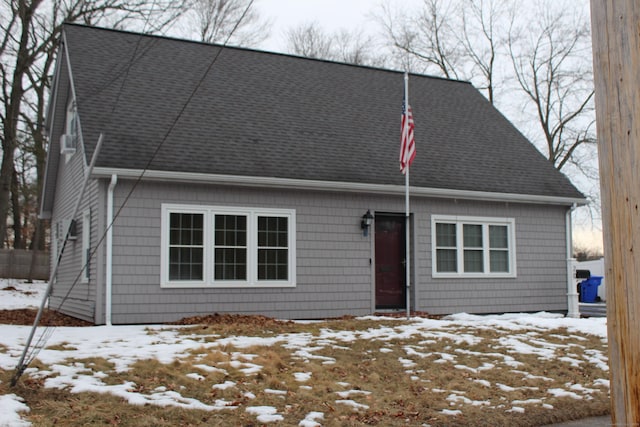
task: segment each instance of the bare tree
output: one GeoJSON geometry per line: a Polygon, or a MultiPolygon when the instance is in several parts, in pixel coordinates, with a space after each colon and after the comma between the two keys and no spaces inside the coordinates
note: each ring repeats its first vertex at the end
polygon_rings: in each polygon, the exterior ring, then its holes
{"type": "Polygon", "coordinates": [[[400,67],[417,72],[433,73],[445,77],[469,80],[484,93],[491,103],[501,106],[513,120],[556,168],[566,173],[590,200],[589,208],[581,210],[577,218],[586,224],[597,224],[599,217],[599,194],[593,101],[593,91],[588,10],[586,1],[538,0],[534,2],[518,2],[511,0],[423,0],[419,10],[404,9],[397,11],[388,4],[380,8],[377,19],[386,38],[388,47],[394,49],[400,67]]]}
{"type": "Polygon", "coordinates": [[[188,22],[189,27],[195,25],[199,40],[208,43],[219,43],[227,41],[232,44],[246,46],[254,46],[266,39],[269,34],[269,22],[261,19],[253,5],[254,0],[190,0],[184,20],[188,22]]]}
{"type": "Polygon", "coordinates": [[[508,24],[506,10],[509,6],[506,0],[469,0],[461,1],[424,0],[422,8],[419,12],[404,9],[400,11],[393,9],[390,4],[383,5],[376,17],[387,40],[388,45],[396,51],[403,68],[418,72],[431,73],[448,78],[471,80],[480,90],[485,91],[490,103],[495,103],[496,88],[500,82],[496,68],[502,48],[506,46],[506,37],[500,37],[499,26],[508,24]]]}
{"type": "Polygon", "coordinates": [[[366,34],[361,30],[355,29],[351,31],[343,29],[332,34],[322,30],[317,21],[300,25],[289,30],[286,35],[287,39],[287,49],[289,53],[312,58],[333,60],[357,65],[382,66],[385,62],[385,57],[375,55],[376,43],[372,36],[366,34]]]}
{"type": "Polygon", "coordinates": [[[516,5],[512,0],[470,0],[444,3],[440,0],[424,0],[421,13],[406,10],[402,13],[394,12],[389,5],[383,7],[378,19],[391,45],[426,66],[424,71],[434,71],[443,77],[468,79],[485,92],[490,102],[496,104],[496,88],[502,84],[517,90],[518,97],[526,99],[524,113],[533,112],[539,130],[529,135],[535,144],[543,141],[541,149],[550,162],[559,170],[570,164],[586,176],[593,178],[588,159],[594,149],[578,152],[581,146],[595,144],[589,22],[574,3],[550,2],[536,2],[536,8],[527,9],[521,4],[516,5]]]}
{"type": "Polygon", "coordinates": [[[498,85],[496,63],[499,59],[500,49],[506,45],[506,38],[500,36],[499,26],[504,22],[508,5],[506,0],[472,0],[465,3],[466,7],[461,7],[462,29],[459,39],[464,50],[464,54],[470,65],[470,70],[466,77],[477,84],[478,88],[485,91],[490,104],[495,104],[495,93],[498,85]],[[478,73],[480,78],[475,78],[478,73]]]}
{"type": "Polygon", "coordinates": [[[287,48],[288,52],[294,54],[310,58],[326,59],[330,59],[332,55],[332,37],[327,34],[322,30],[317,22],[310,22],[291,29],[287,31],[287,48]]]}
{"type": "Polygon", "coordinates": [[[453,3],[440,0],[424,0],[422,9],[418,12],[404,9],[401,11],[395,10],[388,4],[382,6],[382,11],[377,17],[389,44],[415,61],[404,59],[405,63],[411,64],[413,70],[423,72],[439,74],[447,78],[457,79],[461,70],[461,63],[463,52],[457,40],[451,17],[456,17],[457,6],[453,3]],[[415,70],[418,65],[422,68],[415,70]]]}
{"type": "Polygon", "coordinates": [[[0,165],[0,247],[6,243],[8,213],[13,205],[14,238],[18,236],[21,246],[23,238],[19,225],[25,223],[21,219],[20,197],[12,193],[19,192],[15,162],[17,152],[21,147],[18,141],[24,141],[22,152],[31,152],[36,158],[37,189],[41,188],[44,171],[46,144],[43,128],[46,94],[50,84],[49,77],[52,71],[53,58],[59,42],[63,22],[76,22],[121,28],[138,23],[144,23],[144,31],[160,31],[182,12],[182,3],[169,0],[104,0],[87,2],[83,0],[54,0],[45,2],[41,0],[1,0],[0,13],[4,18],[0,21],[0,81],[2,88],[0,95],[0,140],[2,148],[2,161],[0,165]]]}
{"type": "Polygon", "coordinates": [[[553,8],[543,6],[536,13],[537,19],[525,21],[520,24],[513,24],[509,33],[509,52],[514,72],[515,81],[525,95],[529,104],[535,112],[545,145],[544,150],[549,161],[560,171],[570,162],[585,172],[584,164],[576,152],[581,146],[590,145],[595,150],[594,106],[593,99],[594,94],[591,61],[591,41],[589,19],[577,12],[572,4],[567,4],[562,8],[556,2],[553,8]]]}
{"type": "Polygon", "coordinates": [[[348,31],[343,29],[333,35],[334,44],[333,45],[333,51],[334,59],[339,61],[357,65],[363,65],[381,67],[386,64],[386,56],[378,54],[377,43],[373,36],[367,35],[361,30],[348,31]]]}

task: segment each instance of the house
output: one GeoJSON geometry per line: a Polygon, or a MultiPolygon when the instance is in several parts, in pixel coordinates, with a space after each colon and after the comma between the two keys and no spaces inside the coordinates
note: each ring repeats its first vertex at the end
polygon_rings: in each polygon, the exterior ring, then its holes
{"type": "Polygon", "coordinates": [[[410,171],[410,288],[405,287],[405,187],[398,161],[404,78],[400,72],[76,25],[64,25],[47,122],[50,141],[41,215],[52,220],[52,253],[57,257],[70,222],[72,239],[64,246],[49,305],[63,312],[99,324],[125,324],[173,321],[185,316],[216,313],[260,314],[280,318],[323,318],[406,309],[407,292],[411,309],[437,314],[568,310],[567,291],[575,287],[568,262],[570,247],[570,213],[573,206],[585,203],[585,197],[532,146],[470,83],[411,74],[409,84],[416,129],[417,156],[410,171]],[[370,228],[363,224],[368,212],[373,218],[370,228]],[[85,174],[88,178],[85,193],[79,198],[85,174]]]}

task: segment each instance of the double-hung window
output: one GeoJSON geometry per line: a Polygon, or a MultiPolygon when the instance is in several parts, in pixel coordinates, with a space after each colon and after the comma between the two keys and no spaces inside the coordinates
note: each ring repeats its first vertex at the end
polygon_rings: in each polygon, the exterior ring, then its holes
{"type": "Polygon", "coordinates": [[[295,210],[259,208],[237,208],[162,204],[161,282],[163,287],[288,287],[295,286],[295,210]]]}
{"type": "Polygon", "coordinates": [[[432,219],[432,241],[433,277],[516,277],[515,230],[515,222],[513,218],[495,218],[434,215],[432,219]]]}

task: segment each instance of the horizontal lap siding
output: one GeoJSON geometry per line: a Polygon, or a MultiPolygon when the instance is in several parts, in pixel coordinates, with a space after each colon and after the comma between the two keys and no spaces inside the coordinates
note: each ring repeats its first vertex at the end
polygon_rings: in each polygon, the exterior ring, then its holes
{"type": "MultiPolygon", "coordinates": [[[[115,223],[113,257],[113,323],[137,323],[171,321],[185,316],[225,312],[236,313],[261,314],[281,318],[312,318],[333,317],[347,314],[362,315],[371,313],[371,242],[369,237],[363,237],[359,220],[369,207],[368,198],[350,194],[341,195],[321,192],[277,191],[217,187],[204,185],[141,183],[115,223]],[[296,209],[297,284],[296,288],[206,288],[174,289],[160,287],[161,215],[161,203],[192,204],[208,206],[224,206],[296,209]]],[[[116,187],[115,211],[131,187],[131,182],[120,181],[116,187]]]]}
{"type": "Polygon", "coordinates": [[[413,204],[418,216],[419,266],[417,309],[436,314],[447,314],[457,312],[482,313],[495,313],[525,311],[567,311],[566,244],[565,207],[545,206],[522,204],[465,202],[425,200],[413,204]],[[499,279],[489,278],[469,279],[432,278],[431,258],[431,214],[509,218],[515,218],[517,278],[499,279]]]}
{"type": "MultiPolygon", "coordinates": [[[[262,314],[279,318],[319,318],[368,314],[374,311],[373,298],[372,234],[364,238],[359,225],[362,215],[369,209],[375,213],[403,213],[404,197],[306,191],[249,189],[241,187],[230,188],[193,184],[171,184],[144,182],[137,187],[115,224],[113,255],[113,323],[139,323],[173,321],[185,316],[218,313],[262,314]],[[190,204],[210,206],[262,207],[296,209],[297,284],[296,288],[211,288],[169,289],[160,287],[161,203],[190,204]]],[[[416,284],[412,290],[412,308],[437,314],[465,311],[475,313],[552,310],[566,310],[566,287],[564,207],[550,207],[522,204],[491,203],[437,199],[414,199],[411,206],[415,228],[413,274],[416,284]],[[515,218],[517,254],[517,277],[506,279],[433,279],[431,269],[431,218],[432,214],[515,218]]],[[[118,209],[131,187],[131,182],[121,180],[116,187],[114,211],[118,209]]]]}
{"type": "MultiPolygon", "coordinates": [[[[95,318],[96,284],[98,276],[97,271],[97,257],[93,256],[90,262],[90,277],[88,282],[83,282],[81,277],[82,263],[82,235],[87,231],[82,228],[83,211],[89,209],[91,214],[90,249],[94,250],[99,239],[97,222],[98,184],[97,180],[90,180],[87,186],[76,217],[76,225],[77,239],[67,241],[52,292],[52,297],[50,301],[50,308],[81,319],[94,322],[95,318]]],[[[62,221],[71,219],[84,179],[84,165],[82,147],[80,146],[76,153],[67,161],[61,156],[58,174],[58,180],[51,223],[53,240],[55,235],[53,231],[56,224],[62,221]]],[[[51,269],[57,260],[52,259],[51,269]]]]}

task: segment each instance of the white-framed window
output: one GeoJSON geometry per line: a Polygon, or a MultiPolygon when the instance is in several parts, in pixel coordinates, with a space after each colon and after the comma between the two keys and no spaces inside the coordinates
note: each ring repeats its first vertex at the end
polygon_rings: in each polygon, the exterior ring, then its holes
{"type": "Polygon", "coordinates": [[[296,255],[295,244],[295,210],[260,208],[243,208],[193,205],[162,204],[161,235],[161,287],[292,287],[296,285],[295,276],[296,255]]]}
{"type": "Polygon", "coordinates": [[[82,272],[81,281],[85,283],[89,281],[90,275],[90,263],[89,265],[90,257],[90,251],[91,217],[90,210],[88,209],[83,212],[82,217],[82,227],[81,231],[82,235],[82,248],[81,246],[82,254],[82,266],[83,270],[82,272]]]}
{"type": "MultiPolygon", "coordinates": [[[[68,138],[72,141],[72,146],[77,148],[78,144],[78,117],[76,105],[75,101],[70,101],[67,107],[65,121],[65,131],[63,137],[68,138]]],[[[66,153],[64,157],[66,164],[73,155],[73,153],[66,153]]]]}
{"type": "Polygon", "coordinates": [[[515,219],[509,218],[475,217],[440,215],[432,215],[432,271],[433,277],[467,277],[471,278],[494,277],[516,277],[515,219]]]}

